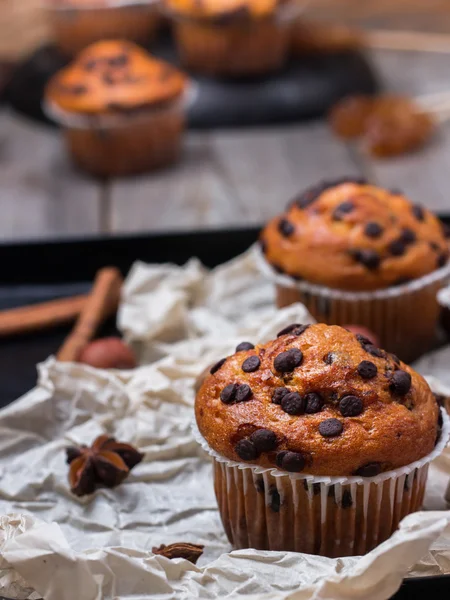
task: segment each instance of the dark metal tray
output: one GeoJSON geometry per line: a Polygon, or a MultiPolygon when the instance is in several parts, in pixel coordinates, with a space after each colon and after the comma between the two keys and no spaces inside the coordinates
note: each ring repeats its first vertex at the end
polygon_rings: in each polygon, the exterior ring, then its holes
{"type": "MultiPolygon", "coordinates": [[[[80,293],[87,291],[97,270],[103,266],[116,265],[125,275],[135,260],[160,263],[165,262],[183,264],[192,256],[197,256],[207,267],[214,267],[245,251],[257,239],[259,228],[248,228],[235,230],[161,234],[124,237],[86,238],[82,240],[71,240],[25,244],[0,244],[0,309],[25,305],[80,293]]],[[[69,329],[62,327],[44,332],[5,339],[0,339],[0,406],[5,406],[32,388],[36,382],[36,364],[56,352],[69,329]]],[[[435,576],[405,580],[394,600],[420,600],[427,595],[434,598],[447,597],[450,587],[450,576],[435,576]]],[[[100,335],[109,334],[115,330],[114,322],[105,325],[100,335]]],[[[442,216],[443,221],[450,223],[450,216],[442,216]]]]}

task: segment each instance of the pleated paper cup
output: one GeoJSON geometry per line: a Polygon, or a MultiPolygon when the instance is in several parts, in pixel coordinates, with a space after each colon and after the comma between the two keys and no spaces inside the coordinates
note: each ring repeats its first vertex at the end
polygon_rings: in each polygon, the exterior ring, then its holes
{"type": "Polygon", "coordinates": [[[68,148],[74,162],[82,169],[95,176],[120,176],[157,170],[176,162],[181,153],[185,126],[185,115],[188,107],[196,97],[196,86],[190,85],[181,97],[158,107],[149,107],[112,114],[87,115],[78,113],[70,113],[61,109],[53,103],[45,102],[42,108],[47,115],[62,127],[68,148]]]}
{"type": "Polygon", "coordinates": [[[231,544],[237,549],[248,548],[277,551],[291,551],[333,557],[353,556],[365,554],[390,537],[405,516],[420,509],[422,505],[430,462],[445,450],[450,434],[450,417],[441,409],[443,420],[441,435],[433,451],[427,456],[404,467],[372,477],[319,477],[303,474],[291,473],[230,461],[212,450],[193,423],[193,433],[196,440],[213,461],[215,491],[224,528],[231,544]]]}
{"type": "Polygon", "coordinates": [[[437,300],[437,293],[448,282],[450,275],[450,262],[429,274],[405,284],[371,292],[347,292],[318,285],[303,281],[297,281],[286,275],[277,273],[266,260],[259,247],[255,247],[256,262],[262,274],[275,284],[278,308],[282,308],[296,302],[301,302],[318,322],[333,325],[341,325],[354,324],[366,327],[375,333],[380,340],[381,347],[397,355],[406,363],[411,362],[430,349],[435,342],[437,326],[440,314],[440,307],[437,300]]]}
{"type": "Polygon", "coordinates": [[[238,15],[220,18],[192,17],[166,6],[165,11],[172,23],[179,55],[183,65],[192,70],[210,75],[240,77],[250,75],[260,75],[281,69],[288,59],[292,24],[303,8],[303,3],[289,1],[280,5],[273,15],[262,18],[242,18],[238,15]]]}

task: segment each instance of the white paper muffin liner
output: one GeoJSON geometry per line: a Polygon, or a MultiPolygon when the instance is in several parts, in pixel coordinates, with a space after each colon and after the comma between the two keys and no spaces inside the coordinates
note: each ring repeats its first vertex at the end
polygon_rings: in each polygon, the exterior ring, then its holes
{"type": "Polygon", "coordinates": [[[292,473],[228,460],[213,450],[200,433],[195,421],[192,425],[193,437],[213,460],[215,491],[223,524],[231,544],[237,548],[253,547],[257,549],[291,551],[335,557],[365,554],[390,537],[404,516],[421,509],[430,462],[442,453],[450,437],[450,419],[445,410],[441,409],[443,424],[440,439],[431,453],[421,459],[403,467],[371,477],[317,476],[300,473],[292,473]]]}
{"type": "Polygon", "coordinates": [[[277,273],[266,260],[258,245],[254,246],[254,254],[257,267],[265,278],[273,282],[277,290],[277,303],[280,308],[296,302],[302,302],[318,322],[340,325],[354,324],[366,327],[375,333],[380,339],[381,347],[396,354],[405,362],[411,362],[430,349],[434,341],[440,312],[440,308],[436,297],[438,292],[446,283],[450,277],[450,262],[429,274],[407,283],[390,288],[365,292],[351,292],[330,288],[305,281],[296,281],[287,275],[277,273]]]}
{"type": "Polygon", "coordinates": [[[150,106],[134,111],[125,111],[114,114],[102,114],[88,115],[80,113],[66,111],[58,106],[54,103],[44,99],[42,106],[43,112],[52,120],[63,127],[73,129],[106,129],[126,126],[132,120],[142,119],[145,120],[152,117],[156,118],[162,113],[172,112],[179,113],[184,113],[196,100],[198,93],[198,89],[196,85],[190,82],[181,96],[174,100],[155,107],[150,106]]]}

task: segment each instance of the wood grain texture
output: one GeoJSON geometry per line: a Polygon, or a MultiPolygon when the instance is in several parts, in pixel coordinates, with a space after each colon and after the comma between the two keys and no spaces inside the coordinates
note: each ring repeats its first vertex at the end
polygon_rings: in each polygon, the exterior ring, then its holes
{"type": "Polygon", "coordinates": [[[334,139],[323,122],[304,125],[259,129],[214,132],[209,134],[193,133],[189,135],[184,160],[178,167],[164,173],[113,182],[111,199],[112,227],[114,232],[173,229],[242,226],[262,223],[282,210],[291,198],[306,186],[315,183],[325,175],[332,178],[344,175],[357,175],[359,171],[344,145],[334,139]]]}
{"type": "Polygon", "coordinates": [[[233,188],[226,180],[216,159],[210,133],[193,133],[187,135],[183,157],[178,164],[162,172],[125,179],[116,180],[111,183],[111,210],[110,223],[112,232],[129,232],[153,230],[188,229],[222,227],[231,224],[239,224],[242,213],[237,204],[237,197],[233,188]]]}
{"type": "Polygon", "coordinates": [[[71,167],[61,139],[57,132],[4,111],[0,115],[0,210],[2,217],[0,221],[0,240],[8,240],[90,234],[99,232],[99,203],[100,185],[94,181],[83,177],[71,167]]]}

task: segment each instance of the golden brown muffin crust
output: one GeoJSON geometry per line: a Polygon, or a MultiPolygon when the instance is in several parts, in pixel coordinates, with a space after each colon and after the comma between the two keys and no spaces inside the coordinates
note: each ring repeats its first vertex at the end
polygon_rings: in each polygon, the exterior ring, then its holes
{"type": "Polygon", "coordinates": [[[75,61],[52,78],[46,90],[46,100],[69,112],[92,114],[104,114],[137,109],[150,106],[154,107],[176,99],[182,94],[186,86],[187,79],[182,73],[166,62],[155,59],[140,47],[130,42],[122,41],[103,41],[92,45],[79,54],[75,61]]]}
{"type": "Polygon", "coordinates": [[[442,224],[431,212],[421,206],[412,204],[404,195],[358,181],[345,180],[320,184],[306,191],[292,203],[285,214],[270,221],[261,234],[262,247],[268,262],[278,271],[299,279],[337,289],[353,291],[375,290],[405,283],[425,275],[445,265],[448,259],[448,247],[442,224]]]}
{"type": "Polygon", "coordinates": [[[283,2],[283,0],[166,0],[167,7],[173,12],[192,17],[228,21],[226,20],[233,19],[264,18],[273,15],[276,10],[283,2]]]}
{"type": "Polygon", "coordinates": [[[222,456],[231,460],[307,474],[331,476],[373,475],[409,464],[429,454],[434,448],[438,433],[438,404],[426,381],[417,373],[393,356],[373,346],[368,339],[339,327],[319,324],[308,326],[294,325],[276,339],[265,344],[239,351],[214,366],[197,394],[195,408],[197,424],[201,433],[211,447],[222,456]]]}

